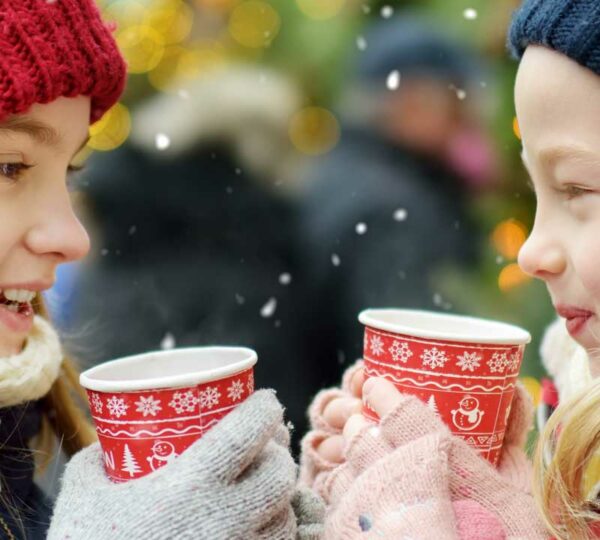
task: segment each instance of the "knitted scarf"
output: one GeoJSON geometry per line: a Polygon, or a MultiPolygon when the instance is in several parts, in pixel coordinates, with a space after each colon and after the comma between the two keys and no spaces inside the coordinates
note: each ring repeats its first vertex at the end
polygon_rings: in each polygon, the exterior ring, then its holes
{"type": "Polygon", "coordinates": [[[52,326],[40,316],[35,316],[32,330],[22,351],[18,354],[8,357],[0,358],[0,407],[3,408],[38,399],[47,394],[58,375],[62,359],[62,352],[58,336],[52,326]]]}

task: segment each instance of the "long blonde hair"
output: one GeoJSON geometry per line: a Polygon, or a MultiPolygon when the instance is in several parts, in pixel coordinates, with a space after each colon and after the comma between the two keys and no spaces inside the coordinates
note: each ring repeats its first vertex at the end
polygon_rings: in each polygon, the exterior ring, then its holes
{"type": "MultiPolygon", "coordinates": [[[[62,362],[60,374],[48,393],[43,399],[43,407],[42,426],[39,434],[33,442],[38,467],[41,471],[56,451],[56,440],[69,457],[81,449],[97,441],[96,433],[85,412],[87,399],[84,389],[79,384],[79,374],[75,361],[65,355],[62,362]]],[[[49,321],[49,313],[40,294],[34,302],[34,308],[36,313],[49,321]]]]}
{"type": "Polygon", "coordinates": [[[590,499],[585,475],[600,449],[600,378],[587,388],[568,401],[561,403],[552,415],[538,441],[534,461],[534,496],[548,530],[559,540],[588,540],[596,537],[590,533],[590,524],[595,523],[600,527],[600,503],[590,499]]]}

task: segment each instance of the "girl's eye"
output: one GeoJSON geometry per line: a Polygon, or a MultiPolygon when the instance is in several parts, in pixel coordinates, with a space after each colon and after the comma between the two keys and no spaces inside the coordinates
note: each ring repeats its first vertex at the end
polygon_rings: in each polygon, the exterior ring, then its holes
{"type": "Polygon", "coordinates": [[[21,176],[24,171],[32,167],[31,165],[27,165],[23,163],[19,162],[15,162],[11,163],[0,163],[0,174],[15,183],[21,176]]]}
{"type": "Polygon", "coordinates": [[[590,190],[574,185],[567,185],[561,192],[565,194],[568,200],[570,200],[592,192],[590,190]]]}

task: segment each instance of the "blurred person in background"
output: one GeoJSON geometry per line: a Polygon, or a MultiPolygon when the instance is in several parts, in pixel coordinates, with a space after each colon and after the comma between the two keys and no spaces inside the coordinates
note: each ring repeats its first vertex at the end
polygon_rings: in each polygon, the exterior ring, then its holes
{"type": "Polygon", "coordinates": [[[281,181],[286,174],[288,152],[285,134],[287,120],[297,106],[298,96],[293,86],[282,77],[258,67],[236,65],[205,75],[181,92],[154,96],[135,111],[131,137],[126,144],[109,154],[95,154],[80,181],[87,204],[92,236],[98,249],[75,274],[65,275],[76,294],[65,291],[60,320],[78,322],[67,326],[72,348],[81,349],[88,365],[150,349],[218,344],[245,345],[258,351],[257,382],[276,389],[298,434],[305,430],[306,389],[317,386],[303,367],[304,356],[295,318],[296,265],[292,249],[292,208],[281,181]]]}
{"type": "Polygon", "coordinates": [[[438,293],[432,276],[447,264],[472,265],[478,252],[479,234],[470,221],[467,209],[469,195],[497,182],[496,158],[483,128],[484,110],[476,92],[486,85],[486,73],[475,53],[441,32],[432,22],[410,13],[375,24],[366,36],[366,49],[360,52],[356,73],[350,81],[341,109],[341,139],[334,150],[316,161],[309,176],[309,185],[302,204],[298,231],[306,293],[304,332],[313,352],[311,362],[320,369],[323,384],[330,384],[339,377],[340,364],[362,356],[362,330],[356,316],[363,308],[391,306],[430,309],[451,309],[438,293]]]}

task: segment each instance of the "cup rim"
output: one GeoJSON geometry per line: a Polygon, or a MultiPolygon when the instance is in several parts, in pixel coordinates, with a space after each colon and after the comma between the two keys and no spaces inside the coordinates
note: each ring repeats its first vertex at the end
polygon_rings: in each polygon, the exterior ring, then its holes
{"type": "Polygon", "coordinates": [[[121,392],[192,386],[199,384],[218,380],[244,371],[254,366],[257,361],[257,354],[254,350],[244,347],[212,346],[203,346],[151,351],[110,360],[88,369],[80,374],[79,382],[85,389],[103,392],[121,392]],[[182,374],[159,377],[150,377],[141,379],[119,380],[100,379],[95,377],[104,370],[118,364],[126,365],[140,363],[150,357],[173,354],[174,352],[184,354],[196,353],[211,354],[226,352],[236,352],[246,355],[242,359],[218,368],[194,371],[182,374]]]}
{"type": "Polygon", "coordinates": [[[507,345],[523,345],[531,342],[531,334],[521,327],[508,323],[497,321],[491,319],[431,311],[399,308],[371,308],[362,311],[358,317],[359,321],[366,326],[377,329],[416,337],[455,342],[484,344],[507,345]],[[489,336],[483,334],[477,337],[464,333],[420,328],[407,322],[390,322],[377,317],[390,314],[405,315],[405,317],[426,315],[437,319],[441,322],[445,320],[475,325],[484,330],[489,329],[489,336]]]}

